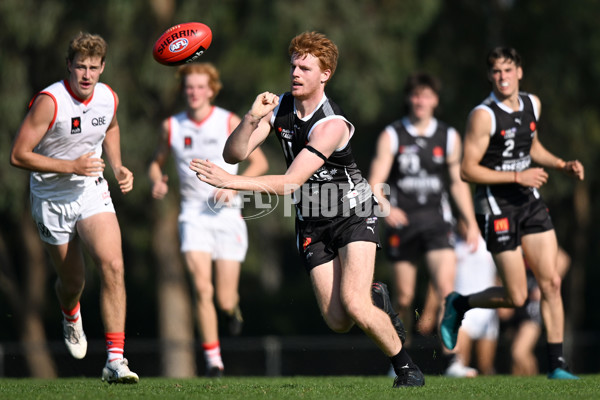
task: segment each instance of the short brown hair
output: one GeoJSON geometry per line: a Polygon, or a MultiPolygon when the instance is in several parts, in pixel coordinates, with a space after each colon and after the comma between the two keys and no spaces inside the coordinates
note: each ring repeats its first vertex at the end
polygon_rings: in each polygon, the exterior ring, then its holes
{"type": "Polygon", "coordinates": [[[427,73],[417,72],[407,77],[404,88],[404,93],[407,97],[411,95],[415,89],[423,87],[429,88],[438,96],[440,95],[441,85],[440,81],[434,76],[427,73]]]}
{"type": "Polygon", "coordinates": [[[331,72],[330,78],[336,70],[339,53],[337,46],[323,34],[314,31],[312,32],[305,32],[298,35],[291,40],[288,51],[289,55],[292,56],[297,55],[302,57],[310,54],[319,59],[320,66],[323,71],[329,69],[331,72]]]}
{"type": "Polygon", "coordinates": [[[179,86],[180,90],[183,90],[185,83],[185,79],[188,75],[195,74],[206,74],[209,78],[209,88],[213,91],[213,95],[210,100],[213,101],[216,97],[222,88],[222,84],[218,70],[212,63],[205,62],[203,63],[193,63],[185,64],[179,67],[176,74],[179,80],[179,86]]]}
{"type": "Polygon", "coordinates": [[[489,52],[486,60],[487,62],[488,69],[492,68],[497,60],[502,59],[513,61],[516,67],[522,67],[522,62],[521,57],[517,51],[513,47],[508,47],[498,46],[493,49],[489,52]]]}
{"type": "Polygon", "coordinates": [[[83,58],[94,57],[100,57],[102,62],[104,63],[107,52],[108,46],[105,40],[101,36],[94,34],[80,32],[70,41],[67,54],[67,62],[72,62],[76,55],[80,53],[83,58]]]}

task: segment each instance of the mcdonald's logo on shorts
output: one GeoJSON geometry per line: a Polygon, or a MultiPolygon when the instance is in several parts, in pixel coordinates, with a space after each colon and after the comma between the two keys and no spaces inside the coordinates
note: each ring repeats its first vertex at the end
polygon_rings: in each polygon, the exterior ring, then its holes
{"type": "Polygon", "coordinates": [[[506,217],[500,219],[494,220],[494,230],[496,233],[500,233],[509,231],[509,222],[507,218],[506,217]]]}

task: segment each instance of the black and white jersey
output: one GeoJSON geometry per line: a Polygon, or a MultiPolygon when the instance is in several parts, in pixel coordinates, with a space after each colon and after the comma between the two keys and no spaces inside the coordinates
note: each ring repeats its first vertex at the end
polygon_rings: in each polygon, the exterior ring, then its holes
{"type": "Polygon", "coordinates": [[[385,132],[389,135],[394,160],[387,181],[390,188],[390,202],[392,206],[400,208],[408,214],[427,212],[440,212],[446,221],[451,221],[451,210],[448,198],[448,176],[447,155],[451,152],[456,140],[458,133],[446,124],[433,118],[424,135],[420,135],[407,117],[392,123],[385,128],[385,132]]]}
{"type": "MultiPolygon", "coordinates": [[[[308,219],[348,215],[355,212],[356,207],[372,199],[372,190],[358,168],[352,153],[350,141],[344,146],[334,151],[325,162],[294,195],[298,219],[304,220],[308,219]]],[[[319,105],[313,113],[301,119],[297,116],[294,103],[294,98],[289,92],[283,94],[270,122],[281,145],[288,168],[295,158],[307,145],[311,134],[316,126],[331,119],[340,119],[347,123],[350,129],[350,138],[354,133],[354,127],[346,118],[340,107],[324,95],[319,105]]]]}
{"type": "MultiPolygon", "coordinates": [[[[489,145],[479,165],[499,171],[521,171],[530,168],[532,162],[530,152],[532,143],[537,127],[537,110],[530,94],[520,91],[519,96],[520,110],[514,111],[500,102],[493,93],[481,104],[475,109],[485,109],[490,115],[492,120],[489,145]]],[[[535,188],[525,187],[516,183],[509,184],[477,185],[475,195],[475,207],[477,213],[499,215],[502,209],[508,206],[520,206],[533,197],[539,198],[539,194],[535,188]]]]}

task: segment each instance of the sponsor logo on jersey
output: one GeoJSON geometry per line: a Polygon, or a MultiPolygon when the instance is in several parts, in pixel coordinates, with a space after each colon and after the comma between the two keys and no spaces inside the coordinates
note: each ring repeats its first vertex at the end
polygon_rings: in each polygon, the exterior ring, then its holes
{"type": "Polygon", "coordinates": [[[505,233],[509,231],[509,222],[507,218],[506,217],[500,219],[494,220],[494,231],[497,233],[505,233]]]}
{"type": "Polygon", "coordinates": [[[532,121],[530,124],[530,129],[532,132],[536,131],[537,127],[535,121],[532,121]]]}
{"type": "Polygon", "coordinates": [[[399,148],[398,152],[401,154],[417,154],[419,151],[419,147],[415,145],[405,145],[407,146],[401,145],[399,148]]]}
{"type": "Polygon", "coordinates": [[[303,250],[306,250],[308,246],[309,246],[312,241],[313,240],[309,237],[308,237],[304,239],[303,246],[303,250]]]}
{"type": "Polygon", "coordinates": [[[514,139],[516,135],[517,128],[515,127],[514,127],[507,130],[503,130],[500,132],[502,136],[503,136],[505,140],[508,139],[514,139]]]}
{"type": "Polygon", "coordinates": [[[440,146],[435,146],[432,150],[433,158],[433,162],[439,164],[443,163],[444,159],[444,151],[442,147],[440,146]]]}
{"type": "Polygon", "coordinates": [[[292,139],[294,132],[293,130],[285,129],[281,127],[278,127],[278,131],[282,138],[287,139],[292,139]]]}
{"type": "Polygon", "coordinates": [[[52,237],[52,235],[50,231],[43,223],[40,222],[36,225],[38,225],[38,229],[41,235],[48,238],[52,237]]]}
{"type": "Polygon", "coordinates": [[[188,149],[192,147],[192,138],[190,136],[186,136],[184,139],[184,148],[188,149]]]}
{"type": "Polygon", "coordinates": [[[81,118],[79,117],[73,117],[71,120],[71,134],[78,134],[82,132],[81,127],[81,118]]]}
{"type": "Polygon", "coordinates": [[[106,117],[107,116],[100,116],[102,117],[93,118],[91,121],[92,125],[95,126],[100,126],[105,125],[107,124],[106,117]]]}

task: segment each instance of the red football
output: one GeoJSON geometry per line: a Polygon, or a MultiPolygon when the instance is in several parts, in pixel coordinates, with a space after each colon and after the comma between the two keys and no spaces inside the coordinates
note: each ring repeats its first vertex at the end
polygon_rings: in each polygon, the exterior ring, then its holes
{"type": "Polygon", "coordinates": [[[200,57],[210,46],[212,39],[212,31],[208,26],[202,23],[194,22],[188,22],[171,27],[162,34],[155,43],[153,50],[153,56],[156,61],[164,65],[172,66],[179,65],[193,61],[200,57]]]}

